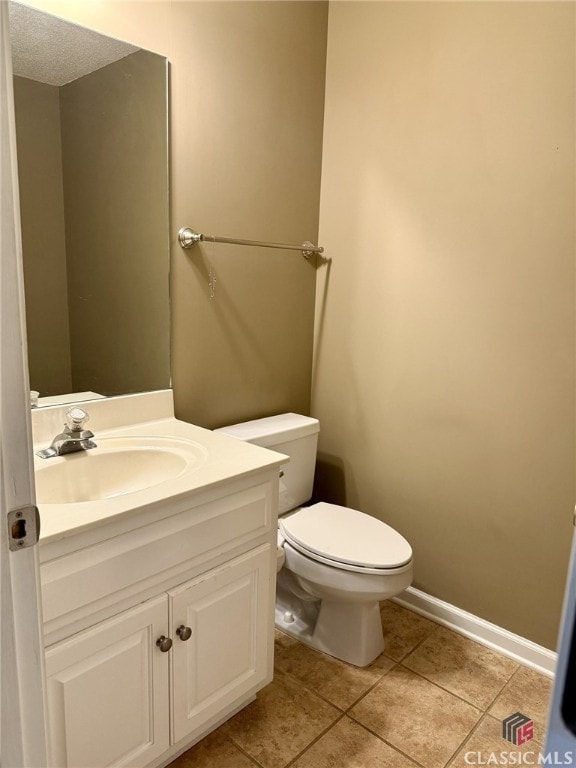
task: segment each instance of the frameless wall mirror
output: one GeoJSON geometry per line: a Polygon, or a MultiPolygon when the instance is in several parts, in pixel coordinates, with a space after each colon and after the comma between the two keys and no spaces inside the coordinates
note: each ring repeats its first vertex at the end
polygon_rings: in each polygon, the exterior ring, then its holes
{"type": "Polygon", "coordinates": [[[161,56],[58,19],[21,3],[10,2],[10,10],[28,346],[31,389],[40,392],[40,404],[54,402],[43,397],[67,395],[58,402],[155,390],[170,386],[170,340],[169,273],[167,60],[161,56]]]}

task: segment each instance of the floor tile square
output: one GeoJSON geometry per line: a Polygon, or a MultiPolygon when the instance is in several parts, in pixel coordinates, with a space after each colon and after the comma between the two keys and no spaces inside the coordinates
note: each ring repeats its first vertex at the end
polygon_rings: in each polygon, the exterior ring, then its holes
{"type": "Polygon", "coordinates": [[[293,768],[414,768],[414,763],[365,729],[360,725],[346,717],[345,716],[314,744],[293,764],[293,768]]]}
{"type": "Polygon", "coordinates": [[[216,768],[256,768],[256,764],[219,731],[214,731],[170,764],[169,768],[216,768]]]}
{"type": "Polygon", "coordinates": [[[538,758],[540,752],[540,746],[533,740],[517,746],[507,741],[502,735],[502,722],[488,715],[486,715],[480,724],[450,764],[449,768],[470,768],[470,766],[503,765],[539,765],[538,758]]]}
{"type": "Polygon", "coordinates": [[[382,621],[385,647],[383,654],[399,662],[421,642],[432,633],[438,625],[427,619],[390,601],[386,601],[381,604],[380,610],[382,621]]]}
{"type": "Polygon", "coordinates": [[[518,668],[517,663],[481,645],[443,627],[439,626],[419,647],[403,660],[403,665],[462,698],[481,709],[485,709],[489,706],[518,668]]]}
{"type": "Polygon", "coordinates": [[[295,644],[278,652],[276,656],[276,668],[296,679],[322,697],[342,710],[346,710],[375,684],[395,664],[392,660],[380,655],[370,666],[358,668],[296,642],[295,644]]]}
{"type": "Polygon", "coordinates": [[[220,728],[233,742],[265,768],[283,768],[333,723],[341,716],[341,712],[306,688],[299,682],[281,672],[277,672],[273,682],[257,694],[257,700],[251,703],[220,728]]]}
{"type": "Polygon", "coordinates": [[[481,716],[481,711],[410,671],[398,666],[385,675],[373,689],[350,710],[351,717],[421,764],[425,768],[442,768],[459,747],[481,716]]]}
{"type": "Polygon", "coordinates": [[[505,687],[490,709],[489,714],[496,718],[501,720],[518,711],[531,718],[534,722],[534,728],[535,738],[539,743],[543,743],[547,723],[548,711],[552,690],[552,680],[528,668],[520,667],[505,687]]]}

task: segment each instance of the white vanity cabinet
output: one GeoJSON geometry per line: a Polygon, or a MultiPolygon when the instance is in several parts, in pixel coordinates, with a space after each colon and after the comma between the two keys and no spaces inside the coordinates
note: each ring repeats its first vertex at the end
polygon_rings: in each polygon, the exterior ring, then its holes
{"type": "Polygon", "coordinates": [[[163,765],[247,703],[272,677],[278,469],[267,471],[200,494],[196,498],[165,504],[161,512],[150,510],[40,547],[43,591],[50,761],[52,768],[152,768],[163,765]]]}

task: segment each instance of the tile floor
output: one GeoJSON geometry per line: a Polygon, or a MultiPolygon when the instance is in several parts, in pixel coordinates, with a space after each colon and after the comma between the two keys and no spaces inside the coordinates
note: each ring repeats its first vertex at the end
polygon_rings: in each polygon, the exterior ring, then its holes
{"type": "Polygon", "coordinates": [[[465,758],[487,762],[492,751],[537,751],[542,744],[551,685],[550,680],[488,649],[395,604],[386,601],[381,610],[386,645],[384,653],[368,667],[360,670],[302,645],[277,631],[274,681],[260,692],[256,700],[171,764],[170,768],[360,768],[460,768],[470,764],[465,758]],[[502,719],[519,710],[534,720],[534,740],[516,748],[501,738],[502,719]]]}

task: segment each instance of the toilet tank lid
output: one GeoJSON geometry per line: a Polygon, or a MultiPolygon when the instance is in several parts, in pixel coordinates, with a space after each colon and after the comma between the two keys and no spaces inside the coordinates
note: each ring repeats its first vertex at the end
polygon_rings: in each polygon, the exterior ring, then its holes
{"type": "Polygon", "coordinates": [[[258,419],[223,427],[215,430],[248,442],[253,442],[263,446],[285,442],[308,436],[319,432],[319,421],[313,418],[293,413],[287,413],[258,419]]]}

